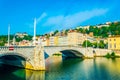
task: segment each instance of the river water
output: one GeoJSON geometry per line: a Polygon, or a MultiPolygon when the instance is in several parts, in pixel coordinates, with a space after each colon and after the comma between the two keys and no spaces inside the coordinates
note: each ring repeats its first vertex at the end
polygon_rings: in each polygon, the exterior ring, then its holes
{"type": "Polygon", "coordinates": [[[120,80],[120,58],[112,59],[102,58],[88,59],[83,60],[79,59],[70,59],[62,60],[62,58],[60,57],[51,57],[47,59],[46,60],[46,71],[34,71],[30,70],[20,69],[6,65],[0,64],[0,80],[120,80]]]}

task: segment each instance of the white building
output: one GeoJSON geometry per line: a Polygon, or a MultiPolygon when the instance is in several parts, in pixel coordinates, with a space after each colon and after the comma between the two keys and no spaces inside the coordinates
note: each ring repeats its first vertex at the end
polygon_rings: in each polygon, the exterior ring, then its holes
{"type": "Polygon", "coordinates": [[[59,36],[58,39],[58,45],[60,46],[64,46],[68,45],[68,36],[59,36]]]}
{"type": "Polygon", "coordinates": [[[28,34],[26,32],[22,33],[19,32],[15,34],[17,37],[24,38],[24,36],[28,36],[28,34]]]}
{"type": "Polygon", "coordinates": [[[77,31],[72,31],[68,33],[68,45],[76,46],[81,45],[82,45],[84,41],[86,38],[86,36],[84,34],[76,32],[77,31]]]}

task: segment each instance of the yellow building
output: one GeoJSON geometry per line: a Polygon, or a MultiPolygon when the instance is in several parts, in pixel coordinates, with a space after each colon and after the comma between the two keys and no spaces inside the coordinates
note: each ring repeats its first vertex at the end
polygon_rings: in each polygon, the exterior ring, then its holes
{"type": "Polygon", "coordinates": [[[108,38],[108,49],[115,50],[120,50],[120,36],[112,36],[108,38]]]}
{"type": "Polygon", "coordinates": [[[75,31],[72,31],[68,33],[68,45],[75,46],[82,45],[85,39],[86,39],[84,35],[81,33],[79,33],[75,31]]]}
{"type": "Polygon", "coordinates": [[[49,46],[50,45],[49,41],[50,43],[49,39],[46,39],[46,46],[49,46]]]}
{"type": "Polygon", "coordinates": [[[58,36],[55,36],[54,39],[54,43],[56,47],[58,44],[58,36]]]}
{"type": "Polygon", "coordinates": [[[49,39],[49,45],[52,46],[57,46],[58,44],[58,36],[51,36],[49,39]]]}

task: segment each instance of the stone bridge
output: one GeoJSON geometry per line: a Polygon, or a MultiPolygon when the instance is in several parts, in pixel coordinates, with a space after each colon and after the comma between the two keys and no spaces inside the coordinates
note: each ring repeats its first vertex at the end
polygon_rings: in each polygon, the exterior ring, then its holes
{"type": "Polygon", "coordinates": [[[44,52],[48,54],[50,56],[52,56],[54,53],[61,52],[63,56],[70,57],[85,57],[92,58],[95,56],[93,55],[99,56],[103,56],[107,54],[109,52],[110,53],[113,51],[106,49],[101,49],[88,47],[88,48],[77,47],[73,46],[74,47],[70,46],[45,46],[44,48],[44,52]]]}
{"type": "Polygon", "coordinates": [[[44,59],[45,61],[44,56],[43,47],[37,46],[38,47],[32,46],[24,46],[20,47],[18,46],[14,46],[14,49],[12,50],[10,50],[10,47],[0,47],[0,62],[3,63],[15,66],[22,67],[29,69],[38,70],[45,70],[45,63],[44,59]]]}
{"type": "Polygon", "coordinates": [[[109,52],[111,52],[111,50],[103,49],[99,49],[87,48],[77,47],[61,46],[43,46],[45,47],[38,46],[34,47],[36,46],[21,46],[23,47],[18,46],[14,46],[14,49],[11,50],[10,47],[7,47],[3,46],[5,47],[0,47],[0,63],[3,63],[16,66],[23,67],[28,69],[39,70],[45,70],[45,57],[44,53],[46,53],[50,56],[52,56],[54,53],[61,52],[63,56],[68,57],[86,57],[93,58],[95,53],[96,55],[101,56],[107,54],[109,52]]]}

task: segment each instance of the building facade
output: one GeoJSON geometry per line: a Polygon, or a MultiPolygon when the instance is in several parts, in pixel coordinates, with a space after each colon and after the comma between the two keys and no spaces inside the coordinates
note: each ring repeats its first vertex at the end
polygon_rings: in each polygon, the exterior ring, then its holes
{"type": "Polygon", "coordinates": [[[57,46],[58,44],[58,36],[51,36],[49,39],[49,46],[57,46]]]}
{"type": "Polygon", "coordinates": [[[120,36],[112,36],[108,38],[108,49],[115,50],[120,50],[120,36]]]}
{"type": "Polygon", "coordinates": [[[79,44],[79,46],[83,44],[84,40],[86,39],[85,35],[84,35],[81,33],[79,33],[75,31],[71,32],[69,32],[68,35],[68,45],[74,46],[78,46],[79,44]]]}
{"type": "Polygon", "coordinates": [[[68,36],[59,36],[58,39],[58,45],[61,46],[67,46],[68,44],[68,36]]]}

